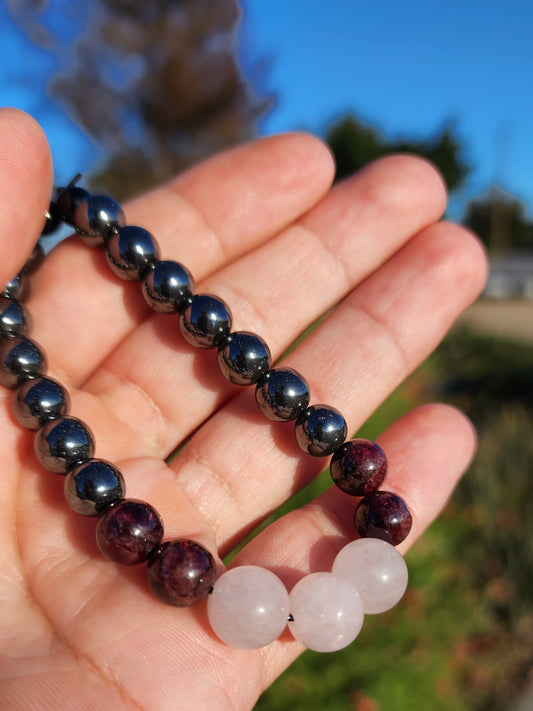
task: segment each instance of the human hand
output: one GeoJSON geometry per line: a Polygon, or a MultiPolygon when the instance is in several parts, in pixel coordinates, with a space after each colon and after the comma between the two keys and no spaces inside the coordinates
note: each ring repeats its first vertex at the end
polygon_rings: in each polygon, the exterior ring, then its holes
{"type": "MultiPolygon", "coordinates": [[[[436,345],[457,316],[479,293],[485,277],[484,255],[476,240],[460,227],[438,222],[446,200],[440,177],[423,160],[405,156],[381,160],[332,190],[333,167],[328,150],[310,136],[291,135],[265,139],[220,155],[125,207],[128,223],[147,227],[159,242],[163,256],[189,266],[200,290],[217,294],[232,307],[235,329],[253,330],[266,339],[276,360],[304,328],[332,306],[339,305],[285,361],[309,380],[313,402],[324,402],[341,409],[353,433],[377,406],[436,345]]],[[[33,278],[28,308],[35,322],[31,335],[47,352],[49,373],[67,386],[72,398],[71,413],[86,422],[95,433],[97,456],[114,462],[125,476],[128,497],[149,501],[162,515],[166,537],[187,536],[224,556],[262,519],[316,476],[325,462],[302,454],[288,426],[267,421],[257,409],[252,388],[233,387],[216,372],[213,352],[191,349],[179,335],[175,317],[153,314],[136,286],[111,275],[102,254],[72,238],[55,249],[33,278]],[[191,441],[168,465],[164,460],[190,435],[191,441]]],[[[2,489],[0,500],[1,696],[4,709],[237,709],[250,709],[259,695],[303,650],[288,632],[264,649],[246,652],[225,646],[211,633],[203,604],[181,609],[164,606],[147,590],[145,567],[123,568],[104,559],[95,545],[94,520],[76,515],[64,502],[62,478],[41,469],[32,450],[33,433],[17,426],[11,412],[11,392],[1,388],[0,418],[2,489]]],[[[441,509],[473,453],[476,438],[465,416],[444,405],[419,407],[393,425],[379,440],[390,462],[386,488],[403,496],[413,515],[413,529],[400,551],[411,545],[441,509]]],[[[39,234],[51,192],[51,165],[45,140],[36,124],[18,111],[0,111],[0,278],[4,284],[21,268],[39,234]]],[[[355,536],[352,520],[355,500],[333,487],[311,504],[278,520],[245,546],[232,564],[259,564],[279,574],[289,588],[306,572],[329,569],[336,552],[355,536]]]]}

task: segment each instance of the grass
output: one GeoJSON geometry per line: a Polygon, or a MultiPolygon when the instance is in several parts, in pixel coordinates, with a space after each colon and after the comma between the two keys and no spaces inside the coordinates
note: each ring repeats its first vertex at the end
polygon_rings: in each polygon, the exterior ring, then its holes
{"type": "MultiPolygon", "coordinates": [[[[409,408],[436,396],[461,407],[473,418],[480,436],[479,454],[442,516],[407,555],[411,581],[405,599],[390,613],[366,618],[362,634],[349,648],[328,656],[307,651],[259,700],[256,711],[436,711],[497,711],[509,708],[510,702],[531,678],[533,663],[533,498],[530,494],[530,474],[533,470],[533,348],[507,343],[461,331],[453,333],[426,364],[381,407],[363,428],[362,435],[373,438],[409,408]]],[[[301,504],[329,484],[326,475],[289,503],[301,504]]]]}

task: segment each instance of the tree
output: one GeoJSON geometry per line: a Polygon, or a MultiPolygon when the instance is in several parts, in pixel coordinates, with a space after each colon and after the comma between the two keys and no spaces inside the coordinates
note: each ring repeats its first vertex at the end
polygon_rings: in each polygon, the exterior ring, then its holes
{"type": "Polygon", "coordinates": [[[445,127],[434,139],[416,141],[400,140],[389,140],[375,128],[362,122],[352,114],[349,114],[329,128],[326,134],[326,139],[334,154],[337,166],[336,179],[342,179],[355,172],[371,161],[390,153],[413,153],[418,154],[432,161],[440,170],[449,190],[452,191],[461,185],[469,172],[469,168],[461,156],[461,145],[451,125],[445,127]]]}
{"type": "MultiPolygon", "coordinates": [[[[74,62],[71,67],[52,79],[51,94],[64,104],[77,123],[104,149],[108,157],[99,171],[91,176],[91,187],[111,193],[120,199],[158,183],[209,154],[255,136],[257,119],[267,110],[268,102],[257,98],[238,66],[236,29],[240,16],[237,0],[94,0],[90,4],[61,1],[59,10],[77,14],[78,25],[86,28],[75,40],[74,62]]],[[[54,33],[53,14],[59,7],[48,7],[43,0],[22,1],[26,20],[32,7],[34,17],[40,13],[40,39],[53,46],[65,41],[54,33]]],[[[39,39],[32,24],[33,37],[39,39]]]]}

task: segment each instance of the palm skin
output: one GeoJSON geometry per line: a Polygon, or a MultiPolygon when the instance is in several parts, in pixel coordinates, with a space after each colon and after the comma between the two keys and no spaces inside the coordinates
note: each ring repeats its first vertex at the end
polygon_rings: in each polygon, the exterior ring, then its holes
{"type": "MultiPolygon", "coordinates": [[[[476,239],[457,226],[438,222],[446,202],[440,177],[424,161],[408,156],[384,159],[332,190],[333,165],[327,148],[307,135],[288,135],[265,139],[213,158],[165,186],[124,206],[129,223],[147,227],[157,238],[164,257],[185,263],[196,277],[196,290],[220,295],[233,309],[234,329],[256,331],[268,342],[275,360],[307,325],[338,303],[325,321],[284,361],[309,379],[313,402],[330,403],[342,411],[353,433],[392,389],[434,348],[457,316],[478,294],[485,277],[485,259],[476,239]]],[[[302,454],[293,440],[290,426],[268,422],[257,410],[252,389],[233,387],[217,374],[213,352],[195,351],[179,336],[175,318],[152,313],[135,284],[120,281],[108,271],[103,254],[72,239],[58,247],[34,276],[28,308],[34,320],[32,336],[48,353],[49,373],[67,386],[72,396],[71,413],[87,422],[97,438],[96,456],[115,462],[125,476],[128,496],[148,501],[162,514],[166,538],[188,536],[223,556],[256,524],[318,473],[325,462],[302,454]],[[188,446],[167,465],[164,460],[194,431],[188,446]]],[[[227,648],[211,634],[203,604],[189,609],[168,608],[150,596],[143,567],[122,568],[102,558],[94,542],[94,520],[78,516],[64,503],[63,478],[41,469],[33,455],[33,433],[19,428],[10,411],[11,392],[2,389],[0,413],[1,460],[0,695],[4,709],[193,709],[250,710],[259,695],[303,649],[287,632],[267,648],[251,652],[227,648]]],[[[403,550],[410,546],[441,509],[473,453],[476,438],[466,418],[449,407],[428,404],[399,420],[379,439],[389,458],[388,488],[406,499],[415,520],[403,550]]],[[[0,111],[0,275],[4,283],[22,266],[39,233],[53,182],[46,140],[33,120],[16,110],[0,111]]],[[[328,569],[337,551],[353,536],[353,499],[333,487],[311,504],[278,520],[246,546],[232,564],[258,564],[276,571],[289,586],[307,572],[328,569]]]]}

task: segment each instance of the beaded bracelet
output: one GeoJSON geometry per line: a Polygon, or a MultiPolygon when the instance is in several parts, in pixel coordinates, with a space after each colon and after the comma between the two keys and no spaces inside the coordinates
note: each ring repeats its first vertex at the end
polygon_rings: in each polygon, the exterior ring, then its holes
{"type": "Polygon", "coordinates": [[[23,427],[35,431],[35,455],[46,469],[65,476],[65,498],[73,510],[82,515],[97,517],[96,540],[101,552],[117,564],[132,565],[147,562],[148,586],[161,601],[179,607],[191,606],[207,598],[207,615],[214,633],[225,643],[241,649],[257,649],[276,639],[288,624],[293,636],[315,651],[335,651],[349,644],[361,630],[364,614],[373,614],[389,609],[403,596],[407,583],[407,566],[394,547],[406,537],[411,527],[411,516],[401,497],[379,489],[388,470],[385,454],[376,443],[362,439],[345,440],[347,428],[343,415],[333,407],[321,404],[311,405],[308,383],[297,371],[283,366],[271,368],[270,349],[259,336],[246,331],[231,332],[232,318],[228,305],[212,294],[194,294],[194,281],[188,270],[176,261],[160,260],[158,246],[152,235],[141,227],[127,225],[121,206],[109,197],[91,194],[76,185],[80,175],[58,191],[47,213],[42,235],[51,234],[62,221],[72,226],[87,245],[104,247],[110,268],[122,279],[140,281],[146,302],[158,313],[177,314],[182,335],[194,347],[217,349],[218,364],[223,376],[236,385],[254,385],[258,408],[270,421],[295,421],[295,437],[301,449],[314,457],[333,456],[329,466],[334,483],[349,496],[362,497],[355,510],[354,523],[360,538],[346,545],[335,558],[331,572],[312,573],[301,579],[290,592],[272,571],[256,566],[233,567],[216,579],[213,555],[197,542],[182,538],[163,542],[163,524],[157,511],[146,502],[125,498],[124,477],[112,463],[94,457],[94,439],[87,425],[69,414],[69,396],[62,385],[46,375],[46,358],[40,347],[27,337],[29,318],[19,301],[25,296],[27,277],[45,256],[39,241],[24,268],[0,293],[0,383],[16,391],[13,400],[14,416],[23,427]]]}

